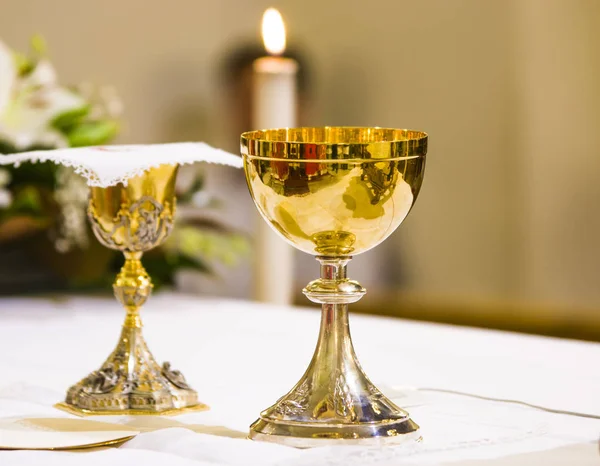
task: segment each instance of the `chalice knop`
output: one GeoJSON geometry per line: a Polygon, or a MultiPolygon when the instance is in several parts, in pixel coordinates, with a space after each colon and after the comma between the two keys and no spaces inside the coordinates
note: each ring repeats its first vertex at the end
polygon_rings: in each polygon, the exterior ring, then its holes
{"type": "Polygon", "coordinates": [[[307,285],[302,292],[312,301],[322,305],[321,327],[315,352],[307,370],[292,390],[263,412],[250,428],[250,438],[301,447],[318,446],[329,443],[371,444],[394,443],[418,436],[418,425],[402,410],[380,392],[364,373],[356,357],[349,331],[348,305],[359,300],[367,292],[359,283],[346,277],[346,267],[352,256],[369,250],[387,238],[400,224],[410,211],[422,184],[427,148],[427,134],[418,131],[376,128],[324,127],[261,130],[241,134],[241,148],[249,190],[261,215],[282,237],[298,249],[315,256],[320,263],[321,276],[307,285]]]}
{"type": "Polygon", "coordinates": [[[106,247],[122,251],[125,257],[125,262],[113,285],[114,294],[127,312],[117,346],[99,370],[93,372],[69,389],[65,401],[56,406],[76,414],[174,414],[189,410],[207,409],[206,405],[198,402],[197,393],[190,387],[181,373],[166,362],[162,366],[158,364],[150,352],[142,335],[142,326],[139,310],[151,293],[152,283],[141,262],[142,253],[162,244],[173,228],[176,201],[175,187],[178,165],[164,165],[149,169],[141,175],[129,179],[126,185],[122,184],[106,187],[91,187],[88,215],[95,237],[106,247]]]}

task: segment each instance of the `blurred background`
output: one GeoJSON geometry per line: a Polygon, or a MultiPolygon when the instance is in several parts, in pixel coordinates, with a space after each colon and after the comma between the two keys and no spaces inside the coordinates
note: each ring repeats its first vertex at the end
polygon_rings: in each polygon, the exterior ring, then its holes
{"type": "MultiPolygon", "coordinates": [[[[177,0],[162,2],[107,0],[100,2],[28,0],[2,0],[0,7],[0,40],[13,50],[28,51],[33,34],[40,34],[46,44],[41,51],[52,63],[61,84],[99,83],[113,90],[124,110],[118,112],[118,131],[109,134],[112,143],[146,143],[198,140],[238,153],[240,132],[251,129],[248,68],[263,52],[259,29],[265,8],[278,7],[286,23],[288,48],[284,54],[298,60],[298,118],[301,125],[356,125],[410,128],[429,132],[430,142],[425,182],[416,206],[399,230],[379,247],[353,260],[348,273],[370,290],[355,311],[589,339],[600,340],[600,217],[594,203],[600,199],[600,2],[589,0],[339,0],[335,1],[177,0]]],[[[195,222],[200,230],[213,232],[206,244],[228,238],[220,247],[230,254],[213,253],[210,274],[176,268],[164,280],[182,291],[247,299],[252,298],[252,243],[259,219],[246,188],[242,172],[227,168],[209,167],[182,177],[193,185],[200,176],[202,191],[192,193],[189,209],[201,211],[195,222]]],[[[13,292],[52,282],[41,271],[21,233],[0,233],[1,289],[13,292]],[[17,243],[25,250],[16,257],[17,243]]],[[[295,256],[296,303],[308,304],[298,291],[319,274],[316,261],[299,253],[295,256]]]]}

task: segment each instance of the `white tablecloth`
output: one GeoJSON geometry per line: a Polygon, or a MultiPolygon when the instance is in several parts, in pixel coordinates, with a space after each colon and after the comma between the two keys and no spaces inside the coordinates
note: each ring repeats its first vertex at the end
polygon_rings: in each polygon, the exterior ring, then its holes
{"type": "MultiPolygon", "coordinates": [[[[569,464],[577,465],[598,464],[599,420],[549,413],[522,406],[412,389],[406,387],[442,388],[497,398],[520,400],[552,408],[600,415],[600,344],[588,343],[357,315],[351,316],[353,337],[359,359],[370,378],[399,404],[407,407],[422,428],[423,442],[383,448],[333,447],[303,450],[245,440],[247,429],[258,413],[291,388],[308,365],[316,340],[320,316],[317,310],[284,308],[238,301],[211,300],[171,294],[152,296],[143,312],[146,339],[158,361],[168,360],[183,373],[212,410],[176,417],[103,417],[99,420],[129,424],[144,432],[123,446],[82,453],[17,451],[0,453],[0,466],[39,464],[67,466],[79,464],[94,465],[273,465],[462,464],[466,465],[569,464]]],[[[116,342],[124,313],[113,300],[74,298],[62,300],[0,299],[0,417],[29,416],[67,416],[51,406],[64,398],[65,389],[102,363],[116,342]]]]}

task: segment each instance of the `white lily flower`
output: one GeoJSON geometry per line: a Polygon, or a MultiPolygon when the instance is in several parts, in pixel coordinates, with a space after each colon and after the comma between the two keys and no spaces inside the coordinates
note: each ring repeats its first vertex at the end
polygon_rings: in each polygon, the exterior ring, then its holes
{"type": "Polygon", "coordinates": [[[23,82],[24,85],[30,88],[36,88],[40,87],[45,88],[57,87],[57,75],[54,66],[46,59],[42,59],[37,64],[35,68],[27,77],[23,82]]]}
{"type": "Polygon", "coordinates": [[[43,145],[51,147],[66,147],[68,143],[65,137],[51,126],[52,120],[64,113],[77,110],[86,106],[86,101],[79,95],[65,88],[59,87],[56,82],[56,72],[48,60],[41,60],[30,74],[20,79],[16,75],[15,65],[10,51],[2,44],[0,50],[0,140],[4,140],[13,145],[19,150],[23,150],[35,145],[43,145]]]}

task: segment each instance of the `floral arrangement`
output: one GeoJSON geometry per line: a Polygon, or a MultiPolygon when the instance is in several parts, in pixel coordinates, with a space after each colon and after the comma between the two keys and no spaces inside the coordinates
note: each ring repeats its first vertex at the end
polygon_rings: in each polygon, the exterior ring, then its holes
{"type": "MultiPolygon", "coordinates": [[[[70,168],[45,163],[23,165],[18,168],[0,168],[0,252],[17,248],[25,255],[35,259],[35,266],[45,268],[55,280],[51,282],[68,288],[97,287],[112,281],[122,262],[121,254],[102,247],[94,240],[86,216],[88,189],[85,181],[70,168]]],[[[31,42],[31,53],[27,55],[14,52],[0,41],[0,155],[31,150],[100,145],[110,142],[118,135],[123,106],[114,88],[96,86],[86,83],[70,88],[59,83],[56,72],[48,58],[44,41],[36,35],[31,42]]],[[[185,267],[210,273],[213,260],[233,265],[239,256],[245,254],[248,248],[245,238],[204,215],[205,211],[217,204],[202,191],[202,176],[195,171],[185,184],[177,186],[178,204],[184,213],[177,228],[164,245],[148,253],[144,262],[157,285],[173,283],[176,271],[185,267]]]]}

